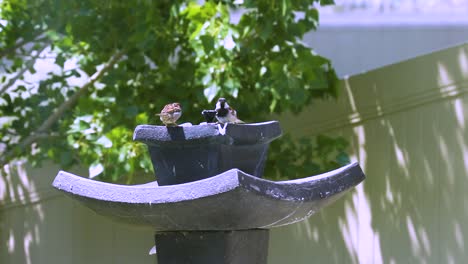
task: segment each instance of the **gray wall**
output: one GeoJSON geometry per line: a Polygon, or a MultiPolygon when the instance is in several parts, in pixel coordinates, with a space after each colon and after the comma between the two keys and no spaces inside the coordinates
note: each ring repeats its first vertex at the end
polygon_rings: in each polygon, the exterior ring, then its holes
{"type": "Polygon", "coordinates": [[[312,135],[325,132],[344,136],[350,141],[354,159],[359,161],[367,176],[365,182],[357,187],[356,191],[320,213],[307,223],[276,230],[271,243],[271,263],[285,263],[288,256],[298,263],[467,263],[468,256],[468,127],[468,44],[465,44],[351,77],[342,82],[342,93],[338,101],[318,102],[299,116],[286,116],[281,119],[282,124],[296,135],[312,135]]]}
{"type": "Polygon", "coordinates": [[[339,76],[352,75],[356,74],[432,52],[460,44],[468,41],[468,16],[454,15],[420,15],[416,14],[400,15],[374,15],[364,14],[334,15],[326,14],[321,17],[319,31],[310,33],[305,36],[304,41],[312,47],[321,55],[330,59],[336,69],[339,76]]]}

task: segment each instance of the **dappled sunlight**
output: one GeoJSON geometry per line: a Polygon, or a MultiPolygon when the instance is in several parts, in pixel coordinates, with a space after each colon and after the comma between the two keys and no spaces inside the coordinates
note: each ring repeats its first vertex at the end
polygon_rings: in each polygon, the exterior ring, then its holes
{"type": "Polygon", "coordinates": [[[468,57],[465,50],[461,50],[459,53],[458,58],[458,62],[460,69],[460,70],[463,75],[463,76],[468,77],[468,57]]]}
{"type": "Polygon", "coordinates": [[[421,263],[426,263],[426,258],[430,255],[431,251],[431,245],[427,233],[423,228],[415,226],[410,216],[406,216],[406,227],[408,231],[408,234],[411,240],[411,245],[412,253],[417,256],[421,263]]]}
{"type": "MultiPolygon", "coordinates": [[[[27,190],[29,193],[34,192],[36,192],[36,188],[35,188],[34,184],[31,183],[26,171],[23,165],[22,167],[21,164],[17,164],[19,165],[15,167],[16,171],[16,173],[15,173],[20,181],[20,183],[17,187],[19,190],[19,188],[27,190]]],[[[20,197],[24,197],[24,195],[20,195],[20,197]]]]}
{"type": "Polygon", "coordinates": [[[357,112],[356,102],[350,86],[347,78],[343,80],[344,84],[344,88],[346,93],[345,97],[348,99],[349,106],[351,110],[350,115],[349,113],[348,118],[349,122],[353,123],[357,123],[361,121],[361,117],[359,113],[360,112],[357,112]]]}
{"type": "Polygon", "coordinates": [[[423,159],[424,172],[423,175],[425,175],[425,179],[427,180],[429,185],[433,185],[434,183],[434,176],[432,168],[431,170],[431,165],[430,165],[428,160],[427,159],[423,159]]]}
{"type": "Polygon", "coordinates": [[[461,98],[457,98],[453,100],[453,105],[456,119],[457,119],[458,124],[459,124],[461,129],[464,130],[465,128],[465,118],[464,111],[463,102],[461,98]]]}
{"type": "Polygon", "coordinates": [[[317,227],[316,226],[312,226],[308,221],[302,221],[292,226],[292,233],[294,237],[295,240],[299,240],[305,236],[306,236],[307,240],[312,240],[310,241],[318,242],[320,237],[319,236],[319,231],[317,227]]]}
{"type": "MultiPolygon", "coordinates": [[[[467,81],[459,76],[468,77],[468,49],[463,46],[461,53],[453,52],[456,64],[441,60],[430,62],[422,60],[406,63],[413,66],[412,70],[405,66],[400,70],[394,66],[377,72],[350,78],[342,82],[346,106],[349,111],[346,115],[348,122],[340,128],[333,131],[350,139],[352,151],[351,161],[359,161],[367,176],[364,184],[358,186],[340,209],[337,224],[347,252],[338,263],[462,263],[468,251],[467,238],[468,229],[465,224],[468,220],[468,134],[466,127],[468,96],[466,86],[467,81]],[[390,78],[393,86],[388,85],[390,78]]],[[[323,238],[323,232],[319,232],[319,237],[323,238]]]]}
{"type": "Polygon", "coordinates": [[[312,232],[312,228],[307,221],[302,221],[304,222],[301,222],[303,229],[302,227],[302,232],[306,231],[305,232],[305,233],[308,239],[311,240],[309,239],[314,239],[314,241],[318,241],[317,240],[316,238],[315,240],[312,232]]]}
{"type": "Polygon", "coordinates": [[[346,93],[346,97],[349,101],[349,105],[353,113],[357,111],[357,109],[355,99],[353,94],[349,83],[349,79],[347,78],[343,80],[344,84],[345,91],[346,93]]]}
{"type": "MultiPolygon", "coordinates": [[[[465,167],[465,171],[468,171],[468,147],[465,145],[461,145],[463,153],[463,159],[464,163],[463,161],[465,167]]],[[[463,138],[459,138],[459,142],[464,140],[463,139],[463,138]]],[[[468,174],[464,174],[466,175],[464,176],[468,178],[468,174]]]]}
{"type": "Polygon", "coordinates": [[[383,263],[380,249],[379,234],[372,229],[372,215],[369,201],[365,194],[363,184],[357,186],[352,198],[352,205],[346,203],[345,214],[345,219],[339,221],[340,226],[346,246],[350,254],[353,258],[358,260],[358,263],[383,263]]]}
{"type": "Polygon", "coordinates": [[[347,203],[345,210],[346,219],[340,219],[339,223],[340,227],[347,249],[349,253],[353,259],[357,259],[358,249],[358,244],[357,242],[358,238],[357,231],[358,229],[357,214],[354,210],[353,211],[347,203]]]}
{"type": "MultiPolygon", "coordinates": [[[[464,166],[466,172],[468,172],[468,146],[464,143],[466,143],[466,132],[465,125],[466,119],[465,108],[463,104],[463,100],[460,98],[456,98],[458,99],[455,99],[453,104],[454,106],[454,110],[456,114],[457,121],[461,129],[457,131],[456,137],[458,146],[460,146],[463,158],[463,162],[464,166]]],[[[464,175],[468,178],[468,173],[464,175]]]]}
{"type": "Polygon", "coordinates": [[[32,231],[28,231],[24,237],[23,242],[24,243],[23,246],[24,249],[25,263],[30,264],[31,264],[31,256],[30,249],[31,245],[33,242],[33,238],[31,232],[32,231]]]}
{"type": "Polygon", "coordinates": [[[408,232],[408,234],[411,240],[411,243],[413,254],[418,255],[420,255],[420,251],[421,247],[419,243],[414,225],[410,217],[408,215],[406,218],[406,224],[408,232]]]}
{"type": "Polygon", "coordinates": [[[465,248],[465,245],[462,228],[458,222],[455,222],[453,226],[453,235],[455,238],[455,240],[459,249],[462,250],[466,249],[465,248]]]}
{"type": "Polygon", "coordinates": [[[431,246],[430,241],[428,237],[427,231],[423,228],[420,227],[418,230],[419,231],[418,234],[422,243],[423,247],[424,250],[426,255],[429,256],[431,253],[431,246]]]}
{"type": "Polygon", "coordinates": [[[405,177],[409,178],[410,177],[408,169],[407,154],[405,156],[404,150],[400,145],[397,138],[396,137],[394,129],[390,122],[386,121],[384,123],[388,130],[390,136],[393,143],[393,147],[395,155],[394,156],[399,166],[404,172],[405,177]]]}
{"type": "MultiPolygon", "coordinates": [[[[447,68],[443,63],[439,62],[437,64],[438,73],[437,80],[439,86],[443,86],[452,84],[453,83],[453,79],[447,68]]],[[[446,87],[442,87],[442,89],[446,90],[447,89],[446,87]]],[[[450,89],[450,91],[454,90],[455,89],[450,89]]],[[[451,88],[453,87],[448,87],[451,88]]]]}
{"type": "MultiPolygon", "coordinates": [[[[154,231],[148,228],[133,228],[128,225],[115,223],[76,203],[52,188],[51,182],[59,169],[57,165],[47,163],[44,167],[33,169],[28,166],[20,169],[12,167],[9,174],[0,179],[11,179],[4,184],[14,187],[5,191],[7,199],[1,200],[0,257],[0,263],[25,263],[94,263],[98,260],[103,263],[154,263],[155,257],[148,255],[148,249],[154,245],[154,231]],[[23,186],[23,193],[24,197],[20,197],[16,191],[18,185],[23,186]],[[28,186],[29,190],[36,190],[31,193],[23,184],[28,186]],[[22,173],[26,173],[27,179],[23,177],[22,173]],[[126,252],[122,255],[114,252],[126,252]],[[132,241],[130,247],[128,241],[132,241]]],[[[83,174],[84,169],[72,168],[79,174],[83,174]]]]}
{"type": "Polygon", "coordinates": [[[407,170],[407,162],[405,158],[404,152],[403,152],[402,148],[400,148],[398,144],[395,142],[394,146],[395,154],[397,161],[400,166],[405,172],[405,176],[408,177],[409,177],[409,174],[407,170]]]}
{"type": "Polygon", "coordinates": [[[446,166],[447,172],[445,175],[449,180],[449,184],[452,185],[455,183],[455,173],[452,166],[450,166],[451,160],[450,159],[452,155],[450,155],[449,151],[449,147],[448,147],[444,137],[440,136],[439,137],[438,142],[439,150],[441,154],[440,156],[443,160],[445,164],[450,165],[446,166]]]}
{"type": "Polygon", "coordinates": [[[5,178],[0,176],[0,201],[4,201],[5,200],[7,195],[8,195],[7,189],[8,187],[6,183],[7,183],[5,179],[5,178]]]}
{"type": "Polygon", "coordinates": [[[335,121],[333,128],[326,131],[332,134],[345,136],[350,142],[351,160],[359,162],[367,177],[365,181],[343,199],[315,216],[295,229],[294,243],[290,248],[301,248],[300,253],[308,255],[310,259],[317,255],[317,263],[429,263],[433,264],[448,263],[465,263],[468,256],[468,193],[468,132],[466,128],[468,114],[468,44],[349,78],[341,82],[343,93],[339,108],[347,110],[339,118],[327,112],[333,107],[313,106],[309,112],[323,113],[319,119],[310,118],[310,131],[315,131],[335,121]],[[301,235],[309,247],[303,246],[300,239],[301,235]]]}
{"type": "Polygon", "coordinates": [[[9,230],[9,234],[8,239],[6,242],[8,253],[12,254],[15,250],[15,236],[13,232],[13,230],[9,230]]]}
{"type": "Polygon", "coordinates": [[[358,126],[353,129],[357,141],[357,145],[355,147],[357,150],[357,157],[354,159],[358,160],[362,168],[365,168],[366,166],[367,153],[366,150],[366,138],[365,131],[363,126],[358,126]]]}
{"type": "Polygon", "coordinates": [[[317,133],[327,127],[327,133],[344,136],[350,143],[350,160],[359,162],[368,178],[341,201],[326,209],[295,229],[294,243],[290,248],[300,248],[300,252],[312,259],[317,255],[317,263],[429,263],[433,264],[448,263],[464,263],[468,257],[468,193],[468,130],[466,129],[468,117],[468,43],[458,47],[428,55],[412,60],[348,78],[341,83],[342,93],[339,106],[332,104],[312,106],[309,113],[320,113],[320,119],[309,115],[310,131],[317,133]],[[338,118],[332,109],[345,109],[338,118]],[[300,236],[303,243],[308,243],[308,247],[301,244],[300,236]]]}
{"type": "Polygon", "coordinates": [[[385,193],[386,203],[382,203],[382,204],[383,209],[387,209],[385,207],[387,203],[394,204],[395,200],[394,195],[391,189],[391,185],[388,177],[384,177],[386,178],[386,191],[385,193]]]}
{"type": "Polygon", "coordinates": [[[28,173],[23,162],[17,162],[6,166],[5,171],[5,175],[0,175],[0,186],[2,186],[1,214],[0,220],[4,229],[0,231],[0,236],[4,239],[6,248],[0,248],[0,252],[20,261],[27,264],[34,263],[32,253],[33,248],[38,247],[41,240],[39,229],[45,219],[45,214],[41,204],[37,202],[39,198],[39,192],[33,178],[28,173]]]}

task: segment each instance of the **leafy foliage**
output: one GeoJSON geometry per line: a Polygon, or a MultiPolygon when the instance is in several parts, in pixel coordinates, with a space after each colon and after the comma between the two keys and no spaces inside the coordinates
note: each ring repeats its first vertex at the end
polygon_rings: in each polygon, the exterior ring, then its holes
{"type": "Polygon", "coordinates": [[[346,152],[349,143],[342,137],[333,138],[324,135],[320,135],[313,139],[307,138],[301,138],[295,141],[290,135],[286,135],[281,140],[272,142],[271,148],[276,150],[269,154],[269,158],[266,165],[265,172],[271,178],[278,179],[304,177],[304,176],[313,175],[332,170],[344,165],[350,163],[349,157],[346,152]]]}
{"type": "MultiPolygon", "coordinates": [[[[4,164],[14,158],[26,157],[35,164],[47,158],[59,162],[65,169],[76,164],[89,167],[91,176],[99,175],[105,181],[132,180],[133,175],[152,172],[152,168],[144,146],[131,140],[134,126],[145,123],[159,123],[154,115],[168,102],[179,101],[185,111],[180,121],[197,123],[202,121],[201,110],[213,108],[215,97],[226,97],[235,106],[242,120],[253,122],[265,120],[272,113],[299,112],[315,98],[337,97],[336,76],[328,60],[316,54],[300,41],[305,33],[315,29],[318,23],[318,12],[314,4],[330,4],[331,1],[308,0],[208,1],[99,1],[5,0],[1,2],[0,45],[0,66],[8,75],[0,86],[0,144],[5,150],[0,162],[4,164]],[[51,57],[58,69],[50,72],[39,81],[29,82],[24,73],[34,74],[37,69],[36,61],[44,56],[51,57]],[[81,78],[81,84],[72,81],[81,78]]],[[[319,137],[314,148],[310,139],[305,144],[286,138],[271,147],[271,163],[276,164],[282,154],[306,157],[301,160],[316,171],[327,169],[340,164],[341,158],[326,156],[331,152],[325,149],[329,146],[342,152],[344,148],[343,142],[319,137]],[[313,161],[320,158],[320,169],[313,161]]],[[[289,177],[303,176],[301,171],[288,173],[289,177]]],[[[279,165],[274,175],[285,172],[279,165]]]]}

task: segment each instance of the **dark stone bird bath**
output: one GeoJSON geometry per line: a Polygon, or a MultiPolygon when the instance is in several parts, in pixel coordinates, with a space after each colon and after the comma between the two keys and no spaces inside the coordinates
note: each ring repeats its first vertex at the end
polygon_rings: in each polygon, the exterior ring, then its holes
{"type": "Polygon", "coordinates": [[[139,126],[135,129],[134,140],[147,143],[158,181],[140,185],[122,185],[99,182],[61,171],[54,180],[53,186],[98,213],[117,221],[153,228],[156,232],[156,239],[158,263],[267,263],[268,230],[274,227],[291,224],[304,220],[325,206],[333,202],[366,178],[358,164],[354,163],[323,174],[295,180],[277,182],[261,179],[269,143],[282,134],[278,121],[264,123],[222,126],[211,124],[183,127],[139,126]]]}
{"type": "Polygon", "coordinates": [[[280,136],[282,132],[278,122],[271,122],[241,125],[221,125],[211,124],[182,127],[183,126],[173,127],[143,125],[137,126],[134,133],[134,140],[147,144],[158,180],[158,185],[169,185],[194,181],[217,175],[230,169],[235,168],[257,177],[262,176],[269,143],[280,136]]]}

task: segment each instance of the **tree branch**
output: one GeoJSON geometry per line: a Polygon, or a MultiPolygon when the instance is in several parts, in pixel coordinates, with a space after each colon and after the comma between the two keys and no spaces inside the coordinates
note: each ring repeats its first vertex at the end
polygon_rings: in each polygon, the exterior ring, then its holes
{"type": "Polygon", "coordinates": [[[13,77],[9,80],[7,84],[0,88],[0,96],[8,89],[15,84],[15,83],[29,68],[33,66],[35,62],[43,51],[47,48],[47,45],[46,45],[39,50],[38,50],[36,55],[32,57],[20,71],[13,77]]]}
{"type": "Polygon", "coordinates": [[[48,38],[42,35],[46,32],[44,31],[45,32],[41,32],[36,35],[31,39],[24,39],[16,43],[12,46],[10,47],[6,47],[0,50],[0,58],[2,58],[8,54],[15,51],[19,48],[27,44],[28,43],[35,41],[40,41],[45,39],[48,38]]]}
{"type": "Polygon", "coordinates": [[[4,155],[0,157],[0,168],[7,164],[8,162],[16,156],[23,154],[27,147],[39,139],[43,137],[44,133],[47,133],[54,123],[58,121],[63,115],[67,111],[76,105],[80,97],[87,93],[94,83],[98,80],[116,64],[125,53],[126,52],[122,50],[114,55],[103,68],[95,73],[86,84],[85,84],[66,101],[61,104],[42,124],[42,125],[31,134],[22,140],[13,148],[7,151],[4,155]]]}

